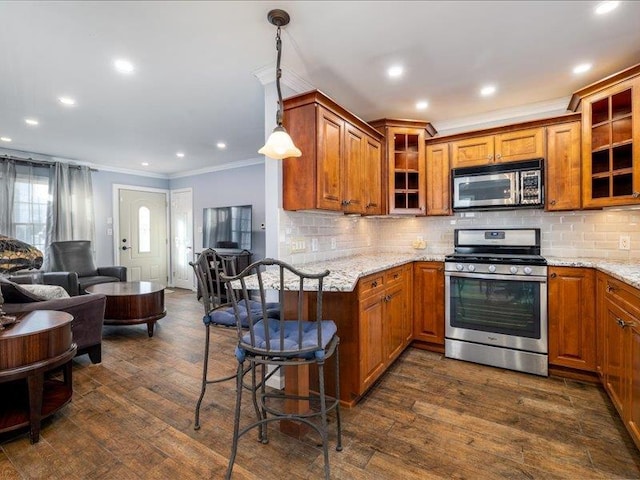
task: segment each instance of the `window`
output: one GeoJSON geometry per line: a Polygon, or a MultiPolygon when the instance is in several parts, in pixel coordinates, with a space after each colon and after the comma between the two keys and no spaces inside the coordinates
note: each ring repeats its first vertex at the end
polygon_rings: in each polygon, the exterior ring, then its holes
{"type": "Polygon", "coordinates": [[[147,253],[151,251],[150,238],[151,234],[150,229],[150,209],[144,206],[139,208],[138,215],[139,232],[138,233],[139,242],[138,249],[139,253],[147,253]]]}
{"type": "Polygon", "coordinates": [[[44,252],[45,247],[46,233],[47,207],[49,200],[48,184],[49,180],[47,176],[22,174],[17,174],[14,193],[14,219],[16,238],[29,244],[34,246],[44,252]]]}

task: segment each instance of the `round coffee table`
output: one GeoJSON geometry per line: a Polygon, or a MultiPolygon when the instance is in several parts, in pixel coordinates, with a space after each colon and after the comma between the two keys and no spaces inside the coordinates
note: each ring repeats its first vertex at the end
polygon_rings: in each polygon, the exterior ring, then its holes
{"type": "Polygon", "coordinates": [[[166,316],[166,311],[164,305],[164,285],[146,281],[134,281],[130,282],[113,282],[94,285],[84,289],[89,293],[98,293],[106,295],[106,303],[104,325],[129,325],[146,323],[149,337],[153,337],[154,326],[156,321],[166,316]]]}

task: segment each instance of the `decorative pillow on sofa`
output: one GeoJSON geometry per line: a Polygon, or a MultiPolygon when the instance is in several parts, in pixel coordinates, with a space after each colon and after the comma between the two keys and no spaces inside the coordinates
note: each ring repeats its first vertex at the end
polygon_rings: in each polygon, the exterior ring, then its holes
{"type": "Polygon", "coordinates": [[[40,297],[46,300],[50,300],[62,298],[69,298],[69,295],[63,287],[55,285],[29,284],[20,285],[21,288],[30,292],[30,293],[40,297]]]}
{"type": "Polygon", "coordinates": [[[46,300],[46,299],[30,291],[25,289],[20,285],[0,277],[0,287],[5,303],[29,303],[46,300]]]}

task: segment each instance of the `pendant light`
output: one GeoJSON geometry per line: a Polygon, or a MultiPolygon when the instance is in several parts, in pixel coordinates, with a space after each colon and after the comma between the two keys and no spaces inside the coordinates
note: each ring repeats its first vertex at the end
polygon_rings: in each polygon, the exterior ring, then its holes
{"type": "Polygon", "coordinates": [[[263,147],[257,152],[273,159],[282,159],[290,157],[300,157],[302,153],[294,144],[291,138],[282,124],[283,112],[282,94],[280,85],[281,71],[281,39],[280,37],[281,27],[289,24],[290,18],[286,11],[278,9],[274,9],[269,12],[267,16],[269,22],[277,27],[276,42],[277,57],[276,76],[276,83],[278,98],[278,109],[276,115],[276,126],[263,147]]]}

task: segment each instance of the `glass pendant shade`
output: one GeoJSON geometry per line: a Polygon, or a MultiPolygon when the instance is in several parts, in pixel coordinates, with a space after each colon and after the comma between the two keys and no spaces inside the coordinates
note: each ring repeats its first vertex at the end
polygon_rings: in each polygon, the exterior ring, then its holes
{"type": "Polygon", "coordinates": [[[300,157],[302,153],[294,144],[290,136],[282,126],[277,126],[270,135],[266,143],[258,152],[259,153],[278,160],[290,157],[300,157]]]}

